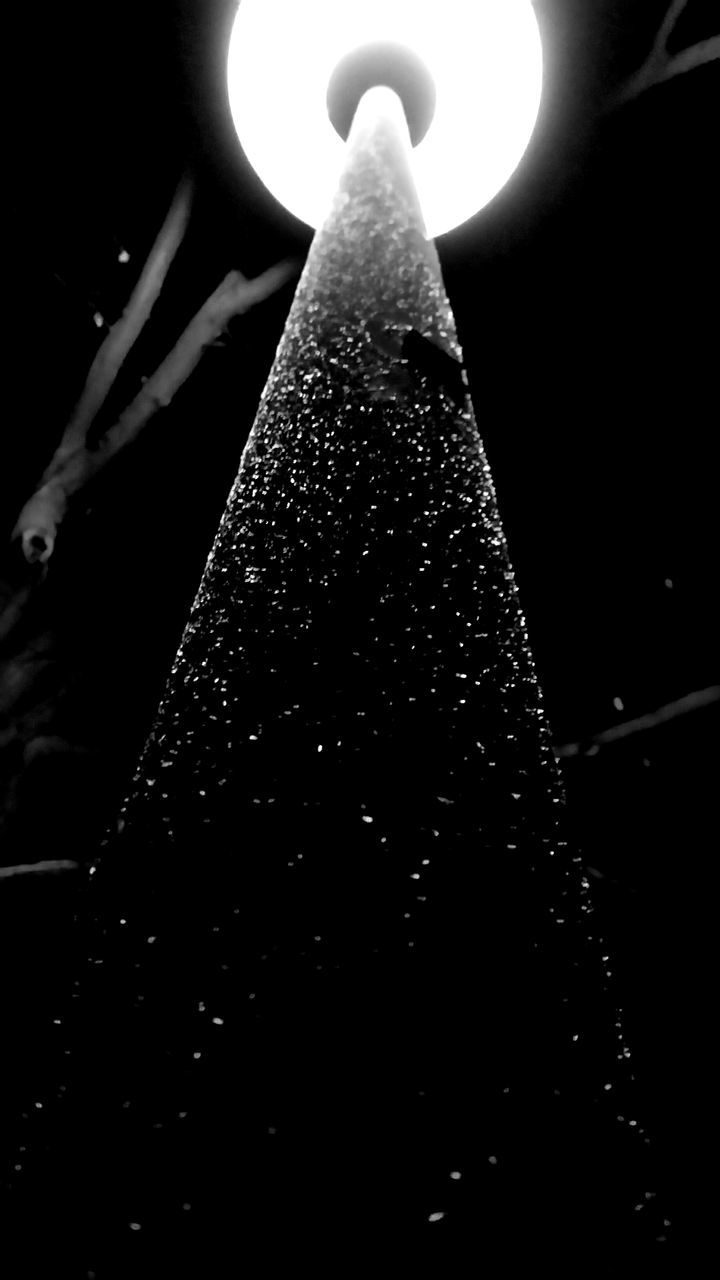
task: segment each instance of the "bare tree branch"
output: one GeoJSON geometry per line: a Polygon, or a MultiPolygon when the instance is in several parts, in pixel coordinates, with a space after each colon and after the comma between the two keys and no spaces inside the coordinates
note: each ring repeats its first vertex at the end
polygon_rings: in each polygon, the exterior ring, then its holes
{"type": "Polygon", "coordinates": [[[47,860],[34,863],[0,867],[0,881],[18,878],[64,875],[70,872],[77,872],[80,868],[80,863],[70,860],[47,860]]]}
{"type": "Polygon", "coordinates": [[[569,758],[581,755],[595,755],[601,747],[621,741],[631,736],[651,730],[667,722],[704,707],[720,702],[720,686],[712,686],[705,689],[694,692],[644,715],[611,727],[581,742],[568,743],[555,747],[555,755],[559,758],[569,758]]]}
{"type": "Polygon", "coordinates": [[[189,175],[185,175],[178,186],[165,220],[151,249],[140,276],[121,318],[112,326],[97,352],[89,371],[82,394],[68,422],[59,446],[43,479],[47,478],[62,466],[66,458],[85,443],[90,428],[117,377],[118,372],[147,321],[160,293],[170,266],[183,240],[191,211],[193,184],[189,175]]]}
{"type": "Polygon", "coordinates": [[[658,30],[650,57],[662,60],[668,56],[668,44],[680,18],[687,8],[688,0],[671,0],[665,15],[658,30]]]}
{"type": "Polygon", "coordinates": [[[52,553],[58,529],[66,514],[70,499],[90,481],[120,450],[133,441],[158,410],[168,406],[179,389],[195,369],[205,349],[215,341],[232,318],[247,311],[276,292],[299,274],[301,265],[298,260],[287,260],[276,264],[254,279],[248,280],[239,272],[231,272],[193,318],[170,353],[102,439],[97,449],[89,450],[83,442],[57,465],[52,465],[43,484],[24,506],[15,527],[14,536],[22,539],[24,555],[28,561],[47,561],[52,553]]]}
{"type": "Polygon", "coordinates": [[[179,389],[189,377],[199,362],[205,349],[219,337],[231,319],[244,313],[276,292],[300,273],[300,263],[295,260],[287,260],[276,264],[254,279],[248,280],[238,272],[231,272],[193,318],[170,353],[102,440],[97,455],[101,455],[100,466],[134,438],[158,409],[167,407],[179,389]]]}
{"type": "Polygon", "coordinates": [[[680,51],[671,58],[664,69],[663,80],[667,80],[701,66],[720,59],[720,33],[680,51]]]}
{"type": "Polygon", "coordinates": [[[52,483],[53,478],[77,452],[85,449],[90,428],[97,414],[105,401],[122,365],[149,317],[162,288],[170,266],[184,237],[192,206],[193,184],[190,174],[185,174],[178,185],[168,212],[121,318],[110,330],[98,349],[87,376],[81,396],[70,417],[54,455],[43,475],[36,492],[23,509],[13,532],[13,538],[20,538],[24,557],[28,563],[45,563],[53,552],[55,531],[53,524],[33,523],[33,515],[42,513],[42,504],[36,500],[52,483]]]}
{"type": "Polygon", "coordinates": [[[672,0],[658,31],[651,50],[645,62],[610,98],[608,110],[613,111],[632,101],[651,88],[708,63],[720,59],[720,34],[697,43],[673,55],[669,52],[668,44],[682,14],[687,7],[688,0],[672,0]]]}

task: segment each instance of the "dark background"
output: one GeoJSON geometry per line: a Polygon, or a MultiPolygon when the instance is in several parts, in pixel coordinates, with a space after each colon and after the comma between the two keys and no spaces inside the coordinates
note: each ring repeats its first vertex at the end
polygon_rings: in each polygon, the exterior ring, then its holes
{"type": "MultiPolygon", "coordinates": [[[[478,422],[488,452],[556,744],[585,741],[612,725],[719,682],[715,589],[717,269],[720,208],[715,174],[720,63],[684,75],[612,113],[606,109],[614,88],[643,61],[666,7],[664,0],[544,0],[538,7],[546,56],[546,87],[538,130],[520,170],[488,209],[438,245],[462,340],[478,422]]],[[[11,221],[3,254],[9,339],[0,458],[0,533],[7,541],[17,512],[53,451],[103,331],[120,314],[186,164],[198,175],[193,221],[152,319],[121,375],[107,421],[153,369],[206,296],[233,266],[252,276],[286,254],[305,254],[310,234],[268,198],[241,158],[226,107],[223,60],[234,7],[223,0],[129,0],[123,5],[13,7],[5,31],[6,75],[13,89],[3,145],[11,221]]],[[[291,288],[232,325],[175,400],[77,505],[63,529],[36,608],[41,659],[32,688],[4,720],[0,765],[4,778],[2,863],[90,857],[121,796],[152,717],[227,496],[292,296],[291,288]],[[27,756],[39,723],[62,749],[27,756]]],[[[710,920],[708,884],[716,846],[717,704],[563,764],[573,827],[594,882],[597,911],[617,961],[618,985],[652,1130],[671,1164],[699,1197],[709,1098],[710,920]]],[[[59,945],[71,890],[53,883],[1,887],[23,919],[22,965],[44,966],[59,945]]],[[[675,48],[718,32],[717,4],[691,1],[675,35],[675,48]]]]}

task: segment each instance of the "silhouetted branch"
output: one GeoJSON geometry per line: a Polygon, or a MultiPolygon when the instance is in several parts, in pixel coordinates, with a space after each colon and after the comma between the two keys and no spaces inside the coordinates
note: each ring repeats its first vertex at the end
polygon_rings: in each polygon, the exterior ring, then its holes
{"type": "Polygon", "coordinates": [[[601,747],[613,744],[634,735],[651,730],[665,723],[707,706],[720,702],[720,686],[712,686],[705,689],[694,692],[644,715],[611,727],[580,742],[568,743],[555,747],[555,754],[559,759],[596,754],[601,747]]]}
{"type": "Polygon", "coordinates": [[[77,872],[80,868],[80,863],[70,860],[46,860],[34,863],[14,865],[15,866],[0,867],[0,881],[24,877],[35,877],[65,875],[72,872],[77,872]]]}
{"type": "Polygon", "coordinates": [[[179,389],[189,377],[199,362],[205,349],[219,337],[231,319],[247,311],[276,292],[299,273],[300,264],[292,259],[273,266],[253,280],[248,280],[238,271],[231,272],[194,317],[172,350],[111,429],[107,432],[93,458],[97,458],[100,466],[134,438],[155,412],[168,406],[179,389]]]}
{"type": "Polygon", "coordinates": [[[192,179],[186,174],[179,184],[162,227],[151,249],[140,276],[122,316],[111,328],[101,344],[90,368],[82,394],[65,429],[62,439],[46,475],[50,475],[61,467],[65,459],[86,441],[89,429],[106,398],[128,354],[146,323],[160,293],[170,266],[183,240],[191,211],[193,188],[192,179]]]}
{"type": "Polygon", "coordinates": [[[13,536],[21,538],[23,554],[28,562],[47,562],[54,548],[55,523],[44,515],[44,503],[37,499],[76,452],[85,449],[90,428],[107,397],[128,354],[147,321],[163,285],[169,268],[183,239],[190,215],[193,187],[191,178],[186,174],[177,188],[169,210],[122,316],[111,328],[100,346],[92,363],[80,398],[71,415],[57,449],[43,476],[37,491],[23,509],[17,521],[13,536]]]}
{"type": "Polygon", "coordinates": [[[85,442],[48,469],[46,480],[26,504],[18,519],[14,534],[22,538],[25,559],[47,561],[52,553],[58,529],[67,512],[69,502],[120,450],[133,441],[158,410],[168,406],[179,389],[195,369],[205,349],[217,339],[231,319],[247,311],[279,290],[300,273],[301,263],[296,260],[287,260],[276,264],[254,279],[248,280],[238,271],[231,272],[193,318],[169,354],[93,450],[88,449],[85,442]]]}
{"type": "Polygon", "coordinates": [[[658,31],[651,50],[645,62],[612,96],[608,104],[608,110],[612,111],[621,107],[655,86],[720,58],[720,34],[701,41],[673,55],[668,51],[668,44],[680,18],[687,6],[688,0],[672,0],[658,31]]]}

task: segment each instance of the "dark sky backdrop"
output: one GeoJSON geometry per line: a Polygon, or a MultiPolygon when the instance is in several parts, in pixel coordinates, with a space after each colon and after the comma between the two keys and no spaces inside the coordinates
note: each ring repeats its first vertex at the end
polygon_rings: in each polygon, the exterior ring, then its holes
{"type": "MultiPolygon", "coordinates": [[[[491,207],[438,245],[464,348],[478,421],[489,455],[556,741],[579,738],[719,680],[716,583],[718,194],[716,168],[720,64],[683,76],[608,117],[602,108],[611,91],[646,55],[666,0],[540,0],[547,83],[538,130],[522,167],[491,207]]],[[[224,56],[234,5],[224,0],[127,0],[122,4],[16,6],[5,20],[5,67],[14,95],[5,121],[4,168],[13,218],[4,254],[6,298],[13,331],[5,387],[12,399],[0,442],[0,506],[4,534],[52,450],[99,339],[93,312],[112,322],[119,314],[188,158],[198,174],[197,210],[159,305],[119,384],[118,396],[131,394],[211,290],[232,266],[252,275],[288,252],[305,253],[310,235],[267,197],[238,152],[225,100],[224,56]]],[[[111,810],[148,726],[214,535],[290,301],[289,291],[232,325],[226,345],[211,350],[189,385],[93,490],[89,512],[80,505],[62,532],[47,584],[60,653],[53,671],[64,692],[56,730],[90,750],[66,794],[65,831],[100,797],[101,816],[111,810]]],[[[692,1024],[682,988],[702,959],[671,941],[697,910],[713,830],[714,712],[568,766],[570,798],[588,857],[606,876],[597,889],[617,938],[629,1001],[659,1100],[679,1063],[677,1016],[692,1024]]],[[[676,40],[681,44],[718,31],[717,4],[693,1],[676,40]]],[[[51,823],[32,828],[46,844],[58,829],[57,795],[51,823]]]]}

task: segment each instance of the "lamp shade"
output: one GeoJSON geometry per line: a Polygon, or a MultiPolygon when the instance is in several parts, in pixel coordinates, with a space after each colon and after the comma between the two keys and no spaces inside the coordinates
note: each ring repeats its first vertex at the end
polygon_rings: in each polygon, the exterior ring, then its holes
{"type": "Polygon", "coordinates": [[[318,227],[326,216],[342,165],[344,144],[328,115],[328,87],[339,64],[355,50],[374,44],[403,46],[422,63],[434,82],[434,112],[431,124],[413,152],[414,175],[429,238],[452,230],[483,208],[505,184],[522,158],[536,122],[542,87],[542,48],[531,0],[313,0],[242,0],[233,26],[228,53],[228,94],[231,113],[244,153],[264,184],[282,205],[310,227],[318,227]]]}

